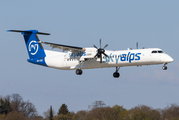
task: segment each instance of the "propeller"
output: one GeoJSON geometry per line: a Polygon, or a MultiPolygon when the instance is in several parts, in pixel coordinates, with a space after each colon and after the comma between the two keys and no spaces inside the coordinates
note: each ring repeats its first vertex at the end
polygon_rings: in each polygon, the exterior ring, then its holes
{"type": "Polygon", "coordinates": [[[138,49],[138,41],[136,44],[136,48],[138,49]]]}
{"type": "Polygon", "coordinates": [[[108,56],[109,55],[105,54],[105,50],[104,49],[109,45],[107,44],[103,47],[105,48],[101,48],[101,38],[100,40],[100,48],[99,48],[94,45],[93,45],[98,51],[96,55],[93,57],[96,58],[96,57],[100,58],[100,63],[102,63],[102,54],[106,56],[107,58],[108,56]]]}

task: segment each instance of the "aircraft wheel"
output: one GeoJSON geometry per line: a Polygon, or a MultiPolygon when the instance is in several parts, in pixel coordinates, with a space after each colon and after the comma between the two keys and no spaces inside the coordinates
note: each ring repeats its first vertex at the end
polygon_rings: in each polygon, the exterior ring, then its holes
{"type": "Polygon", "coordinates": [[[117,78],[121,75],[117,72],[114,72],[113,75],[114,78],[117,78]]]}
{"type": "Polygon", "coordinates": [[[82,74],[82,70],[81,69],[77,69],[76,72],[77,75],[81,75],[82,74]]]}
{"type": "Polygon", "coordinates": [[[167,66],[163,66],[162,68],[163,70],[167,70],[167,66]]]}

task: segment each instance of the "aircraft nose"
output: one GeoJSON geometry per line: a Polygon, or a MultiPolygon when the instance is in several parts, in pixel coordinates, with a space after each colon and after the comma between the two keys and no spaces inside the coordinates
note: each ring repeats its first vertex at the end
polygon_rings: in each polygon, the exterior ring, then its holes
{"type": "Polygon", "coordinates": [[[173,58],[166,54],[164,56],[163,54],[162,61],[162,62],[166,63],[170,63],[174,61],[173,58]]]}
{"type": "Polygon", "coordinates": [[[168,60],[166,61],[170,62],[173,62],[174,61],[172,57],[168,56],[168,60]]]}

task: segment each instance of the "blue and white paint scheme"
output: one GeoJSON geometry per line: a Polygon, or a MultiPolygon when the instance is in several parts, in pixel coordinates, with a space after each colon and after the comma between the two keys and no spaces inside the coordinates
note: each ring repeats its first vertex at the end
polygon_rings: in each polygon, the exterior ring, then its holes
{"type": "Polygon", "coordinates": [[[47,42],[43,42],[39,40],[37,34],[46,35],[50,35],[49,33],[45,33],[39,32],[36,30],[28,30],[24,31],[20,30],[9,30],[7,31],[14,32],[20,32],[24,37],[25,42],[29,56],[28,62],[53,68],[64,70],[76,70],[76,75],[81,75],[82,73],[82,69],[107,68],[105,67],[116,67],[116,70],[113,75],[116,79],[120,76],[119,71],[118,73],[120,67],[129,66],[136,66],[149,65],[160,64],[164,64],[163,69],[164,70],[168,69],[167,68],[166,64],[173,62],[173,60],[168,54],[164,53],[162,49],[157,48],[139,49],[117,50],[119,51],[105,50],[103,49],[109,45],[106,45],[102,50],[101,46],[99,49],[94,45],[95,48],[85,48],[72,46],[57,44],[47,42]],[[45,50],[42,45],[42,44],[46,44],[52,46],[50,47],[55,48],[61,49],[64,51],[63,52],[59,52],[50,50],[45,50]],[[68,52],[64,52],[65,51],[69,51],[68,52]]]}

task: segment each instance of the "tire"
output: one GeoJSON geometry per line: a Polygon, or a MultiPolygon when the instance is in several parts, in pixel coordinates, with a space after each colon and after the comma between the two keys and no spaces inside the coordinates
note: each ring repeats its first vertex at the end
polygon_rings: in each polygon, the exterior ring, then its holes
{"type": "Polygon", "coordinates": [[[167,70],[167,66],[163,66],[162,68],[163,70],[167,70]]]}
{"type": "Polygon", "coordinates": [[[77,69],[76,72],[77,75],[81,75],[82,74],[82,70],[81,69],[77,69]]]}
{"type": "Polygon", "coordinates": [[[113,75],[114,78],[117,78],[121,75],[117,72],[114,72],[113,75]]]}

